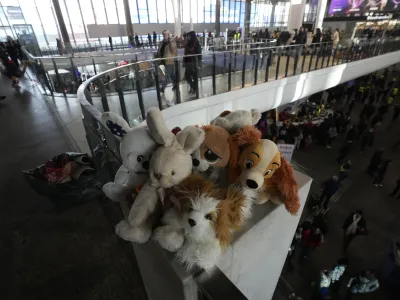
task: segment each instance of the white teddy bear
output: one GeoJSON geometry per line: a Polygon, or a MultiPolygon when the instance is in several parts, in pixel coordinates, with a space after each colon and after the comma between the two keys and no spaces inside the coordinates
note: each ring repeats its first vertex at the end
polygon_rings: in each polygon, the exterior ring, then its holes
{"type": "Polygon", "coordinates": [[[148,112],[146,121],[152,136],[159,146],[154,152],[150,161],[149,179],[142,188],[135,200],[132,206],[127,220],[121,221],[116,227],[116,233],[122,238],[129,241],[140,243],[144,243],[149,239],[152,232],[152,222],[151,217],[159,200],[163,202],[165,190],[174,186],[179,183],[191,174],[192,170],[192,158],[191,154],[200,147],[204,139],[204,131],[194,126],[188,126],[181,131],[174,135],[167,127],[160,111],[156,108],[151,108],[148,112]]]}
{"type": "Polygon", "coordinates": [[[102,121],[116,137],[120,138],[120,154],[123,164],[117,172],[113,182],[108,183],[103,186],[103,191],[108,198],[114,201],[119,202],[127,198],[135,188],[145,183],[148,179],[148,174],[150,158],[152,154],[158,146],[156,142],[152,137],[148,128],[144,126],[139,126],[134,128],[130,128],[126,121],[115,113],[107,112],[102,114],[102,121]]]}

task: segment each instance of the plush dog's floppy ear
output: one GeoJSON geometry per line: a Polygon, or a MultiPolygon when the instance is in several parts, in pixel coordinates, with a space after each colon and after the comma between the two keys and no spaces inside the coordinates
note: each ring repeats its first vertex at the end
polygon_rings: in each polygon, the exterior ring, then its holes
{"type": "Polygon", "coordinates": [[[262,134],[261,133],[258,129],[252,126],[245,126],[244,128],[239,130],[238,132],[233,135],[233,139],[236,144],[241,147],[246,146],[252,144],[261,139],[262,134]]]}
{"type": "Polygon", "coordinates": [[[231,184],[235,183],[237,179],[240,175],[240,168],[238,167],[238,163],[240,152],[238,145],[235,142],[232,137],[229,138],[230,156],[228,164],[228,182],[231,184]]]}
{"type": "Polygon", "coordinates": [[[241,189],[237,187],[232,186],[225,190],[221,190],[221,194],[219,197],[223,199],[219,203],[217,207],[218,211],[218,217],[215,224],[215,229],[216,235],[220,242],[223,248],[229,245],[232,239],[232,233],[236,230],[243,224],[244,220],[244,207],[246,203],[246,198],[243,194],[241,189]]]}
{"type": "Polygon", "coordinates": [[[293,169],[287,161],[281,154],[281,166],[277,169],[272,177],[271,177],[278,188],[280,192],[284,199],[283,200],[285,206],[288,212],[289,212],[293,215],[299,211],[300,206],[300,202],[298,194],[299,187],[296,181],[293,169]]]}
{"type": "Polygon", "coordinates": [[[198,149],[203,142],[205,137],[205,133],[203,129],[197,128],[193,126],[187,126],[187,127],[176,135],[176,140],[178,147],[179,148],[183,149],[186,153],[190,154],[194,152],[197,148],[198,149]]]}
{"type": "Polygon", "coordinates": [[[146,121],[152,136],[157,143],[166,146],[171,146],[175,138],[175,136],[167,127],[165,122],[159,109],[153,107],[148,110],[146,121]]]}

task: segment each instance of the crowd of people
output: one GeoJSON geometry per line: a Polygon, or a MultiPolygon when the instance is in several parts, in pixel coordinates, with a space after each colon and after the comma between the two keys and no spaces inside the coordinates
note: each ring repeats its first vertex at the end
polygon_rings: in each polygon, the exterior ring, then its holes
{"type": "Polygon", "coordinates": [[[4,69],[3,73],[7,76],[12,80],[12,87],[18,87],[20,78],[26,70],[26,63],[24,63],[22,71],[20,68],[20,64],[26,61],[24,52],[22,51],[20,42],[17,40],[13,40],[9,38],[6,43],[0,42],[0,59],[2,66],[3,64],[4,69]]]}
{"type": "MultiPolygon", "coordinates": [[[[337,160],[339,165],[337,174],[322,182],[320,194],[312,196],[307,205],[313,211],[310,219],[300,225],[296,231],[288,254],[287,265],[289,269],[293,269],[293,257],[297,252],[299,269],[312,253],[322,245],[328,232],[328,226],[325,215],[328,211],[332,199],[338,192],[351,171],[352,162],[349,158],[351,153],[363,154],[367,147],[373,147],[376,136],[386,130],[390,129],[397,120],[400,113],[400,104],[393,104],[399,100],[399,84],[395,75],[386,70],[368,75],[351,82],[336,87],[328,91],[329,95],[323,105],[320,93],[309,100],[320,99],[316,103],[308,102],[301,106],[297,112],[292,112],[287,108],[276,116],[276,112],[267,112],[257,126],[263,133],[264,137],[270,138],[280,143],[286,143],[293,144],[304,151],[309,147],[314,144],[331,149],[332,142],[343,143],[339,148],[337,160]],[[351,113],[356,102],[361,108],[358,117],[351,113]],[[389,121],[389,128],[382,126],[384,120],[389,121]],[[267,120],[274,117],[278,120],[267,120]],[[339,140],[340,135],[344,138],[339,140]]],[[[343,221],[342,230],[343,237],[342,244],[342,252],[339,256],[337,264],[327,269],[322,270],[312,281],[314,287],[315,299],[332,299],[338,297],[340,289],[346,289],[345,300],[352,299],[354,295],[371,293],[379,289],[380,285],[376,272],[368,269],[352,276],[347,272],[350,261],[347,252],[356,237],[369,234],[367,223],[363,210],[361,208],[349,214],[343,221]]],[[[371,177],[371,184],[378,188],[383,186],[382,182],[392,161],[385,148],[377,148],[373,153],[366,171],[371,177]]],[[[394,264],[400,267],[400,242],[395,242],[393,249],[394,264]]],[[[400,199],[400,178],[397,178],[395,187],[389,196],[400,199]]]]}

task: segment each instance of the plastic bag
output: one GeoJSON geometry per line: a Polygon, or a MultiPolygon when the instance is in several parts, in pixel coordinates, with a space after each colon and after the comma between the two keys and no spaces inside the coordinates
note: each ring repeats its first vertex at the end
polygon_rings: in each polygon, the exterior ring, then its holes
{"type": "Polygon", "coordinates": [[[25,177],[30,185],[35,191],[39,195],[47,197],[55,206],[58,211],[63,211],[79,204],[84,203],[93,198],[101,194],[101,184],[97,177],[94,161],[86,154],[71,152],[66,152],[58,155],[41,165],[33,169],[24,171],[25,177]]]}

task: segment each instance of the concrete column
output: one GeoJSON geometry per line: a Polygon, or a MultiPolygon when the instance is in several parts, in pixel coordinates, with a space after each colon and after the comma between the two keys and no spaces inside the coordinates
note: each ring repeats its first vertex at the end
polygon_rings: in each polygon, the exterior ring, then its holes
{"type": "Polygon", "coordinates": [[[221,5],[220,0],[216,0],[216,4],[215,19],[215,31],[216,37],[219,37],[220,35],[221,28],[220,21],[221,9],[221,5]]]}
{"type": "Polygon", "coordinates": [[[54,9],[57,19],[61,33],[66,52],[68,53],[72,52],[72,48],[69,37],[68,33],[64,20],[58,0],[52,0],[53,5],[54,9]]]}
{"type": "Polygon", "coordinates": [[[273,2],[272,3],[272,8],[270,22],[269,27],[272,28],[274,27],[275,15],[275,9],[277,2],[275,1],[273,2]]]}
{"type": "Polygon", "coordinates": [[[242,39],[246,38],[248,34],[250,31],[250,23],[251,5],[251,1],[253,0],[246,0],[245,7],[245,15],[244,28],[244,32],[242,32],[242,39]]]}
{"type": "Polygon", "coordinates": [[[289,12],[288,27],[288,31],[291,32],[295,29],[299,29],[302,26],[303,22],[305,8],[306,0],[292,0],[289,12]]]}
{"type": "Polygon", "coordinates": [[[126,31],[128,36],[129,42],[129,43],[133,45],[134,43],[133,38],[134,40],[134,34],[133,25],[132,23],[130,9],[128,0],[123,0],[124,8],[126,23],[126,31]]]}
{"type": "MultiPolygon", "coordinates": [[[[181,22],[181,0],[171,0],[173,8],[173,12],[175,17],[175,25],[174,23],[175,31],[175,36],[179,36],[178,37],[182,35],[181,30],[182,25],[181,22]]],[[[167,4],[168,6],[168,3],[167,4]]]]}
{"type": "Polygon", "coordinates": [[[322,26],[325,13],[327,4],[327,0],[320,0],[318,1],[317,12],[316,17],[314,25],[314,30],[316,30],[318,28],[322,29],[322,26]]]}

